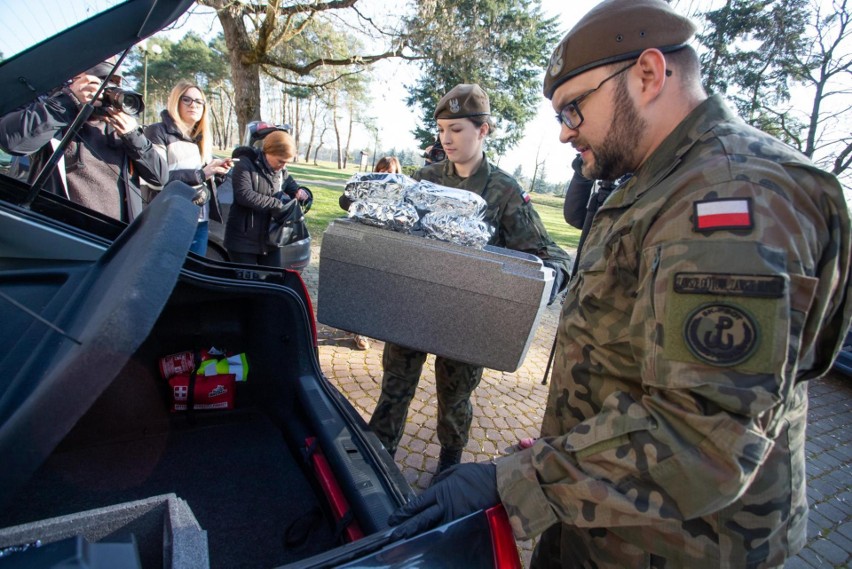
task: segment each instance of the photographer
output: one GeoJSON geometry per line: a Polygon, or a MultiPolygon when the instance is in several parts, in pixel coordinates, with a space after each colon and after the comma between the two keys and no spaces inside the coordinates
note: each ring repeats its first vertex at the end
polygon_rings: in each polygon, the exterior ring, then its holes
{"type": "Polygon", "coordinates": [[[425,160],[425,166],[442,161],[446,159],[446,154],[441,143],[440,138],[436,138],[434,144],[427,147],[424,152],[423,157],[425,160]]]}
{"type": "MultiPolygon", "coordinates": [[[[47,190],[111,217],[128,222],[140,213],[143,205],[140,190],[140,177],[154,185],[163,186],[168,180],[168,165],[143,134],[135,118],[116,107],[115,97],[111,97],[108,105],[99,100],[94,102],[95,112],[80,129],[65,150],[64,156],[46,183],[47,190]]],[[[119,85],[122,77],[116,74],[109,76],[116,61],[112,58],[72,78],[67,85],[51,95],[0,118],[0,147],[16,156],[30,155],[31,165],[27,177],[29,183],[34,181],[84,104],[90,102],[104,80],[119,85]]],[[[143,105],[138,95],[130,98],[139,111],[143,105]]]]}

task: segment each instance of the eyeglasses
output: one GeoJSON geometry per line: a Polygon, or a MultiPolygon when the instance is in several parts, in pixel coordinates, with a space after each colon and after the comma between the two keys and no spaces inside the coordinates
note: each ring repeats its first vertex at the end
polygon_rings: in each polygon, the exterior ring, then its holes
{"type": "Polygon", "coordinates": [[[576,129],[583,123],[584,118],[579,108],[579,103],[601,88],[606,82],[631,68],[636,62],[634,62],[603,79],[598,86],[585,92],[562,107],[556,117],[557,122],[566,126],[570,129],[576,129]]]}
{"type": "Polygon", "coordinates": [[[199,106],[204,107],[207,103],[201,99],[194,99],[188,96],[181,96],[180,101],[187,106],[192,106],[193,103],[199,106]]]}

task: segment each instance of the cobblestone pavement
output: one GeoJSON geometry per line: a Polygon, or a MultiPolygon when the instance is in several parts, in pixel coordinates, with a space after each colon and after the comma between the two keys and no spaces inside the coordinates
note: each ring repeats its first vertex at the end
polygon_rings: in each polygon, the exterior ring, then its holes
{"type": "MultiPolygon", "coordinates": [[[[848,443],[852,436],[852,430],[847,425],[852,419],[852,380],[836,375],[813,383],[810,387],[811,400],[807,448],[810,511],[808,545],[798,556],[787,563],[787,569],[833,568],[850,567],[852,560],[852,451],[848,443]]],[[[547,386],[542,384],[559,312],[558,305],[547,308],[521,368],[512,373],[486,370],[472,400],[474,411],[470,440],[462,457],[463,462],[486,461],[505,452],[522,437],[537,437],[547,394],[547,386]]],[[[372,340],[370,350],[356,350],[351,334],[318,324],[319,358],[323,372],[351,402],[365,420],[369,419],[381,390],[383,342],[372,340]]],[[[434,356],[429,356],[415,398],[412,402],[404,432],[395,459],[405,478],[416,492],[428,487],[437,464],[440,447],[436,434],[436,404],[434,374],[434,356]]],[[[302,274],[316,307],[322,299],[317,297],[319,249],[314,247],[311,264],[302,274]]],[[[535,541],[523,541],[518,544],[524,566],[528,567],[535,541]]]]}

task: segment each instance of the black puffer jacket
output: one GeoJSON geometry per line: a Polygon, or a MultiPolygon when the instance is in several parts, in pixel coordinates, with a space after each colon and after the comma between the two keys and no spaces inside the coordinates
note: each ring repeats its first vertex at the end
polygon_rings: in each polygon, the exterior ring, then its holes
{"type": "Polygon", "coordinates": [[[283,209],[282,201],[272,196],[283,189],[290,198],[294,198],[299,187],[295,180],[285,170],[277,173],[272,172],[261,151],[250,147],[238,147],[231,155],[239,159],[232,172],[234,202],[230,209],[226,225],[224,245],[229,252],[265,254],[273,249],[265,244],[271,216],[283,209]]]}
{"type": "MultiPolygon", "coordinates": [[[[44,97],[22,108],[0,117],[0,148],[16,156],[29,155],[31,163],[28,172],[28,183],[33,182],[74,120],[78,112],[78,107],[68,89],[64,88],[49,97],[44,97]]],[[[120,199],[121,220],[128,223],[142,211],[143,204],[140,187],[140,178],[160,186],[165,185],[169,180],[167,163],[139,128],[121,136],[111,127],[105,127],[103,123],[92,123],[98,128],[80,129],[73,144],[82,144],[93,150],[105,145],[120,149],[124,156],[120,172],[116,172],[116,181],[120,199]]],[[[63,159],[46,182],[45,189],[70,200],[69,190],[62,174],[66,166],[63,159]]]]}
{"type": "MultiPolygon", "coordinates": [[[[161,115],[161,122],[152,124],[145,128],[144,133],[158,151],[167,161],[169,169],[169,181],[181,181],[196,188],[206,182],[203,170],[204,165],[198,145],[198,139],[194,140],[183,134],[167,110],[162,110],[161,115]]],[[[207,215],[201,214],[200,220],[212,219],[219,222],[223,221],[220,211],[216,189],[215,178],[210,178],[208,188],[212,190],[210,199],[207,203],[207,215]]],[[[159,191],[161,187],[152,187],[154,191],[159,191]]]]}

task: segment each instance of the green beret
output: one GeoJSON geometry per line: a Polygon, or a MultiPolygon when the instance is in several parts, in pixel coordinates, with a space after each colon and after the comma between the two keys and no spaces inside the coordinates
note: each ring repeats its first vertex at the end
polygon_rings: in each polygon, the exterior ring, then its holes
{"type": "Polygon", "coordinates": [[[459,84],[442,97],[437,106],[434,115],[434,119],[448,119],[490,115],[490,105],[488,96],[478,84],[459,84]]]}
{"type": "Polygon", "coordinates": [[[593,68],[638,57],[645,49],[656,48],[666,53],[682,49],[694,34],[696,29],[692,21],[677,13],[665,0],[605,0],[588,12],[564,37],[554,50],[545,73],[543,93],[549,100],[560,85],[573,77],[593,68]]]}

